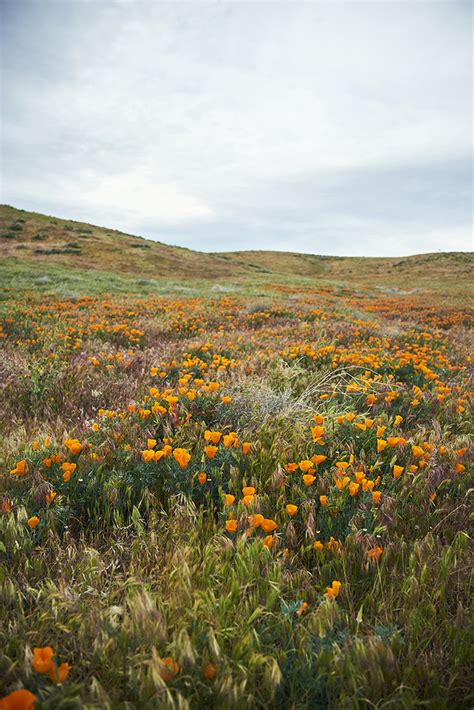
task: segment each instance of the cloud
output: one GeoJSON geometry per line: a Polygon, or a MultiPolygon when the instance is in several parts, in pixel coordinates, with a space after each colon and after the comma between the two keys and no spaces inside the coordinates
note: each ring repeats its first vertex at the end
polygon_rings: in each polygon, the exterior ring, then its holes
{"type": "Polygon", "coordinates": [[[199,249],[282,248],[323,253],[397,254],[441,248],[470,248],[471,204],[471,62],[470,5],[463,3],[154,3],[139,1],[90,3],[16,2],[3,2],[3,202],[78,219],[86,219],[199,249]]]}

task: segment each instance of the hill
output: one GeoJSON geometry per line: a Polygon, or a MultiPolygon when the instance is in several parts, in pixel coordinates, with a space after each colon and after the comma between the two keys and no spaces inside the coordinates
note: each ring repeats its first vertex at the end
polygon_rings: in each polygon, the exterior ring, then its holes
{"type": "Polygon", "coordinates": [[[417,288],[440,291],[454,298],[463,298],[471,288],[474,257],[472,253],[457,252],[435,253],[396,258],[360,257],[339,257],[268,251],[249,251],[218,253],[205,253],[153,241],[112,229],[20,210],[3,204],[0,208],[0,253],[4,283],[26,274],[34,267],[34,273],[47,278],[48,273],[73,272],[76,276],[85,272],[96,271],[98,279],[105,278],[112,283],[115,278],[168,281],[255,282],[275,283],[292,282],[325,285],[333,284],[348,287],[377,288],[397,292],[412,292],[417,288]]]}

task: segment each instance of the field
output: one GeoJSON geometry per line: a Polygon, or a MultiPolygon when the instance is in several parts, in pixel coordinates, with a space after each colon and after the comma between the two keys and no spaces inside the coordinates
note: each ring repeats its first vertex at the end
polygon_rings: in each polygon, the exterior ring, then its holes
{"type": "Polygon", "coordinates": [[[268,253],[202,254],[95,227],[1,207],[1,325],[0,618],[0,710],[36,708],[469,708],[474,702],[472,675],[471,403],[472,389],[472,255],[459,253],[392,259],[354,259],[268,253]]]}

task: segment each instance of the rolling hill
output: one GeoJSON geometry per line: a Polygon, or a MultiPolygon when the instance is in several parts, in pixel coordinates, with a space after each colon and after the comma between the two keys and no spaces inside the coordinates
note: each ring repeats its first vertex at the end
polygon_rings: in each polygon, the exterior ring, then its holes
{"type": "Polygon", "coordinates": [[[97,272],[97,276],[108,274],[118,277],[176,281],[251,282],[279,283],[286,282],[336,284],[346,287],[378,288],[408,292],[418,289],[442,292],[462,299],[471,288],[474,257],[473,253],[457,252],[435,253],[396,258],[358,257],[338,257],[267,251],[247,251],[216,253],[205,253],[149,240],[112,229],[20,210],[3,204],[0,208],[0,253],[3,277],[33,268],[36,274],[69,273],[97,272]]]}

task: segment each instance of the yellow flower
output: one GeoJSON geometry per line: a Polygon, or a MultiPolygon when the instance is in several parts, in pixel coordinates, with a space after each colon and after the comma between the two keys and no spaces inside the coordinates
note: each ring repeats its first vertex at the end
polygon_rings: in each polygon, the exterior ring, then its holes
{"type": "Polygon", "coordinates": [[[77,455],[81,453],[83,446],[77,439],[65,439],[64,444],[69,450],[73,455],[77,455]]]}
{"type": "Polygon", "coordinates": [[[296,514],[298,510],[298,506],[297,506],[293,504],[287,504],[286,507],[286,511],[289,516],[292,517],[296,514]]]}
{"type": "Polygon", "coordinates": [[[355,497],[357,494],[359,490],[360,486],[358,483],[352,482],[349,485],[349,490],[351,497],[355,497]]]}
{"type": "Polygon", "coordinates": [[[300,470],[304,473],[308,472],[309,470],[313,468],[313,462],[310,460],[304,460],[299,462],[299,466],[300,470]]]}
{"type": "Polygon", "coordinates": [[[382,493],[381,491],[373,491],[372,494],[372,500],[375,504],[379,504],[381,499],[382,493]]]}
{"type": "Polygon", "coordinates": [[[247,486],[242,489],[242,494],[245,496],[251,496],[255,494],[256,490],[255,488],[251,486],[247,486]]]}
{"type": "Polygon", "coordinates": [[[154,449],[157,443],[158,442],[154,439],[148,438],[147,441],[147,449],[154,449]]]}
{"type": "Polygon", "coordinates": [[[150,461],[154,458],[155,453],[152,449],[148,449],[143,451],[142,452],[142,457],[145,462],[149,462],[150,461]]]}
{"type": "Polygon", "coordinates": [[[377,452],[380,453],[384,451],[388,444],[386,440],[381,439],[377,439],[377,452]]]}

